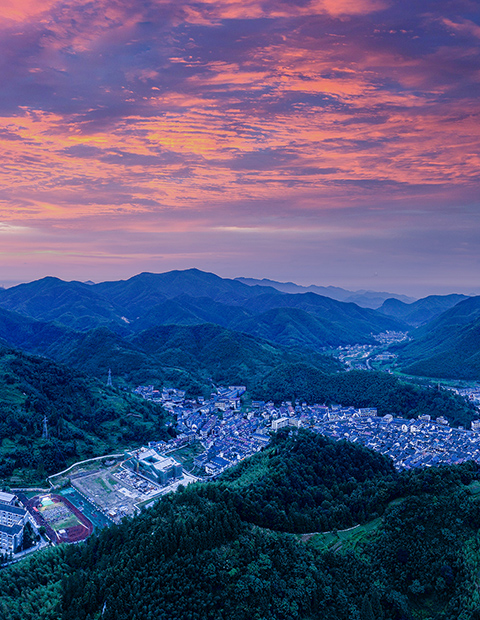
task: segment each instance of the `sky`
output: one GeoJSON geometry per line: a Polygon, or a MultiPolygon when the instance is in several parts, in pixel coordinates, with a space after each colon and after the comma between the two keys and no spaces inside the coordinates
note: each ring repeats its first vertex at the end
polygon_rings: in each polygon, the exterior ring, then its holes
{"type": "Polygon", "coordinates": [[[453,292],[480,293],[480,87],[480,2],[465,0],[1,0],[0,17],[0,282],[19,282],[54,275],[66,280],[122,280],[143,271],[158,272],[195,267],[226,277],[244,276],[357,289],[386,290],[417,296],[453,292]]]}

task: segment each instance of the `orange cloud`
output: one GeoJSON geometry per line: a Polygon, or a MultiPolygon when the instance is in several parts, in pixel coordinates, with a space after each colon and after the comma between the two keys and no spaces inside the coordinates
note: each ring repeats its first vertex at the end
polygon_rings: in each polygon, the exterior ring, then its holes
{"type": "Polygon", "coordinates": [[[187,6],[186,10],[188,18],[194,22],[206,24],[211,23],[210,19],[256,19],[264,17],[273,18],[290,18],[296,16],[323,15],[327,14],[335,18],[349,16],[365,15],[385,9],[388,5],[385,0],[313,0],[300,4],[296,4],[282,0],[272,2],[261,0],[205,0],[192,6],[187,6]],[[208,11],[203,10],[208,7],[208,11]]]}

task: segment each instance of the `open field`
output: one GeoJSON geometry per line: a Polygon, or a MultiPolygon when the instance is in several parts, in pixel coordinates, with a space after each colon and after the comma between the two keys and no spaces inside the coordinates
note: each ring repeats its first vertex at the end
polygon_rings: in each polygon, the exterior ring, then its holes
{"type": "Polygon", "coordinates": [[[161,493],[162,487],[139,476],[135,472],[124,469],[118,465],[109,468],[101,467],[90,472],[71,477],[72,486],[82,495],[88,499],[111,519],[118,522],[125,516],[134,514],[137,503],[148,502],[161,493]]]}
{"type": "MultiPolygon", "coordinates": [[[[378,517],[364,524],[354,526],[345,530],[333,531],[302,535],[301,538],[311,544],[316,548],[322,551],[329,550],[336,552],[340,551],[355,550],[358,544],[363,542],[368,538],[375,535],[382,522],[382,518],[378,517]]],[[[389,502],[388,506],[398,505],[404,501],[404,497],[399,497],[389,502]]],[[[469,486],[479,484],[479,489],[476,493],[480,492],[480,483],[473,483],[469,486]]]]}
{"type": "Polygon", "coordinates": [[[122,457],[118,456],[116,457],[107,456],[95,457],[86,461],[75,464],[66,471],[55,474],[49,477],[49,480],[51,484],[58,487],[70,485],[70,479],[80,475],[87,474],[94,472],[104,467],[110,468],[111,465],[103,465],[103,462],[116,461],[122,457]]]}
{"type": "Polygon", "coordinates": [[[309,538],[309,544],[311,544],[316,548],[323,551],[327,549],[336,552],[340,551],[344,552],[348,550],[354,550],[358,544],[362,542],[371,535],[376,532],[381,523],[381,518],[377,518],[363,525],[358,525],[344,531],[320,533],[315,534],[309,538]]]}

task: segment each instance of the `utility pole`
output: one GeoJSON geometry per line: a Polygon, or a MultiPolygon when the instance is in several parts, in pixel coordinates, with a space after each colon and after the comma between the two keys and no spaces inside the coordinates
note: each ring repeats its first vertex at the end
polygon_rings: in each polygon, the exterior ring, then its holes
{"type": "Polygon", "coordinates": [[[107,387],[113,387],[112,381],[111,370],[110,368],[108,372],[107,387]]]}
{"type": "Polygon", "coordinates": [[[42,440],[43,438],[46,442],[48,439],[48,430],[47,419],[46,415],[44,415],[43,421],[43,425],[42,440]]]}

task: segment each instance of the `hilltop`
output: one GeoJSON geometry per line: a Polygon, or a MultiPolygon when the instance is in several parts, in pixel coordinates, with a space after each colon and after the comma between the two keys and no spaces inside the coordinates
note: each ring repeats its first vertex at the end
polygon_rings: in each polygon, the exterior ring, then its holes
{"type": "Polygon", "coordinates": [[[394,298],[387,299],[378,310],[381,313],[405,321],[409,326],[416,327],[428,323],[460,302],[469,298],[464,295],[453,294],[449,295],[432,295],[408,304],[394,298]]]}
{"type": "Polygon", "coordinates": [[[192,485],[160,500],[155,506],[88,539],[85,544],[51,549],[0,572],[0,613],[5,620],[91,620],[102,616],[105,620],[168,619],[277,620],[281,619],[346,620],[353,617],[367,620],[432,617],[477,619],[480,603],[476,581],[479,556],[476,533],[479,526],[477,489],[479,472],[474,464],[398,474],[387,459],[361,447],[302,432],[297,434],[279,433],[265,451],[244,462],[217,482],[192,485]],[[316,534],[318,528],[334,530],[316,534]],[[309,536],[297,536],[297,532],[310,532],[309,536]]]}

